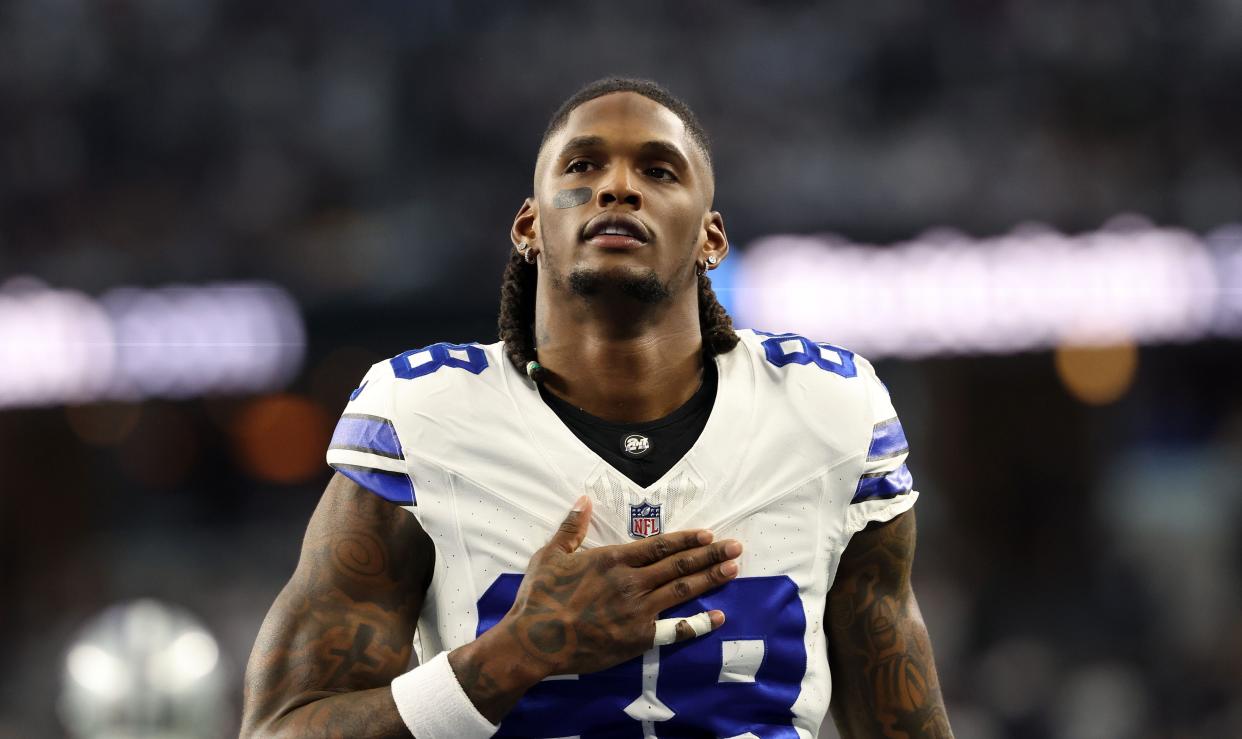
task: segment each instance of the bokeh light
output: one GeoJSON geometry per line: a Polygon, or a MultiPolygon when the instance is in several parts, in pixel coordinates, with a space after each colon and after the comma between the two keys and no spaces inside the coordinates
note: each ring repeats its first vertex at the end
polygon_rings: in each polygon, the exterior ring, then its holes
{"type": "Polygon", "coordinates": [[[1085,346],[1069,344],[1057,347],[1054,354],[1054,361],[1058,377],[1072,396],[1088,405],[1104,405],[1114,402],[1123,396],[1132,385],[1138,368],[1138,349],[1133,343],[1124,342],[1108,345],[1085,346]]]}
{"type": "Polygon", "coordinates": [[[216,393],[259,392],[284,387],[300,369],[306,339],[299,309],[285,290],[263,283],[227,283],[205,286],[180,286],[152,289],[118,286],[97,301],[77,291],[51,289],[34,280],[14,278],[0,288],[0,408],[88,402],[107,399],[184,398],[216,393]]]}
{"type": "Polygon", "coordinates": [[[305,482],[324,473],[324,455],[331,433],[331,418],[321,406],[304,397],[290,394],[280,394],[257,398],[244,407],[235,419],[233,425],[234,448],[244,468],[252,475],[265,481],[282,484],[305,482]]]}
{"type": "Polygon", "coordinates": [[[164,739],[207,739],[221,736],[228,704],[225,692],[228,688],[217,640],[198,618],[183,608],[146,597],[110,606],[88,620],[77,632],[66,651],[58,711],[69,735],[83,739],[134,737],[160,737],[164,739]]]}
{"type": "Polygon", "coordinates": [[[100,647],[90,644],[78,644],[67,655],[67,667],[69,675],[77,684],[106,701],[119,697],[129,690],[130,674],[129,666],[100,647]]]}
{"type": "Polygon", "coordinates": [[[1012,352],[1052,348],[1071,336],[1077,341],[1104,342],[1121,333],[1143,343],[1181,342],[1242,330],[1242,312],[1230,308],[1237,296],[1224,287],[1232,277],[1234,251],[1209,248],[1205,240],[1184,230],[1156,228],[1133,216],[1113,219],[1101,230],[1070,236],[1033,223],[996,238],[974,239],[948,229],[934,229],[916,240],[881,249],[826,236],[773,236],[761,238],[744,254],[734,277],[738,324],[773,331],[792,331],[841,345],[874,358],[1012,352]]]}

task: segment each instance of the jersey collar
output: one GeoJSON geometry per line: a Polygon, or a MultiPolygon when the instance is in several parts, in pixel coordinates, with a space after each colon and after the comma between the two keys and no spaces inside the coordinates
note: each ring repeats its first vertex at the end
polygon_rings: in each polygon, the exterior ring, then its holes
{"type": "Polygon", "coordinates": [[[705,483],[708,500],[714,491],[727,491],[746,461],[749,429],[754,429],[755,391],[755,367],[746,343],[740,342],[733,350],[715,358],[718,374],[718,386],[715,402],[704,429],[690,450],[657,481],[644,489],[612,467],[577,438],[540,396],[535,385],[508,362],[503,362],[505,381],[532,447],[532,452],[539,455],[564,486],[563,494],[567,505],[585,491],[587,483],[601,467],[606,467],[638,497],[665,484],[668,480],[691,467],[705,483]]]}

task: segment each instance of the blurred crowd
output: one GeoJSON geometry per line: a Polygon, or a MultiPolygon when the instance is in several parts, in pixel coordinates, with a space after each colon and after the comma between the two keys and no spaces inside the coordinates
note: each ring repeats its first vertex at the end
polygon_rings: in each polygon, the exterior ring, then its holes
{"type": "Polygon", "coordinates": [[[359,291],[378,299],[466,285],[480,306],[492,296],[474,288],[474,255],[501,262],[507,224],[528,190],[535,146],[551,109],[581,83],[613,72],[652,76],[694,105],[715,140],[719,203],[737,243],[771,232],[834,230],[881,244],[938,224],[986,235],[1037,219],[1071,230],[1093,228],[1125,210],[1202,231],[1236,218],[1242,195],[1242,92],[1242,10],[1236,0],[1029,3],[960,1],[935,6],[883,0],[861,4],[703,2],[609,5],[554,2],[529,7],[497,2],[251,3],[204,0],[11,0],[0,7],[0,162],[0,209],[6,270],[27,270],[57,284],[98,288],[129,279],[162,280],[262,274],[297,288],[308,301],[359,291]]]}
{"type": "MultiPolygon", "coordinates": [[[[1036,220],[1073,233],[1127,212],[1201,233],[1242,219],[1242,1],[1233,0],[1082,2],[708,2],[604,4],[475,2],[246,3],[235,0],[8,0],[0,5],[0,285],[19,275],[97,295],[116,286],[260,279],[288,288],[306,314],[307,364],[282,398],[229,397],[0,412],[0,655],[0,737],[62,736],[57,704],[67,651],[88,618],[120,600],[155,597],[188,609],[216,636],[235,728],[242,666],[265,610],[292,569],[304,524],[329,472],[318,463],[333,418],[369,362],[438,340],[494,340],[496,299],[512,215],[528,193],[536,146],[550,111],[581,84],[609,73],[653,77],[690,103],[713,137],[719,207],[736,248],[768,234],[835,232],[864,243],[891,243],[942,225],[985,236],[1036,220]],[[272,471],[264,459],[293,459],[311,449],[310,463],[272,471]]],[[[1113,405],[1089,407],[1064,393],[1047,353],[880,363],[911,439],[921,532],[915,579],[958,737],[1242,737],[1242,383],[1242,350],[1233,342],[1143,347],[1133,388],[1113,405]]]]}

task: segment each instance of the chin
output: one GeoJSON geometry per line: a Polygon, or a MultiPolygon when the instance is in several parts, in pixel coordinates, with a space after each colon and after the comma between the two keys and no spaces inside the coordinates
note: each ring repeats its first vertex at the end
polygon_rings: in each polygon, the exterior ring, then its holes
{"type": "Polygon", "coordinates": [[[611,294],[622,296],[644,303],[658,303],[667,300],[671,294],[668,284],[662,281],[654,270],[648,267],[626,266],[618,265],[606,267],[578,267],[572,270],[568,277],[568,286],[573,293],[583,297],[593,297],[611,294]]]}

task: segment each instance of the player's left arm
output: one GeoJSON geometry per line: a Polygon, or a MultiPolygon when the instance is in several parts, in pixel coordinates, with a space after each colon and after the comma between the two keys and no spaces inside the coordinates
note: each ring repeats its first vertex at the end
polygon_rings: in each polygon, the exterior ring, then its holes
{"type": "Polygon", "coordinates": [[[929,636],[909,581],[916,540],[916,520],[912,509],[884,523],[872,523],[852,537],[843,555],[827,605],[828,653],[834,686],[830,709],[839,732],[848,739],[879,737],[908,739],[952,737],[936,672],[929,636]]]}

